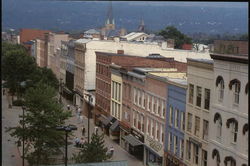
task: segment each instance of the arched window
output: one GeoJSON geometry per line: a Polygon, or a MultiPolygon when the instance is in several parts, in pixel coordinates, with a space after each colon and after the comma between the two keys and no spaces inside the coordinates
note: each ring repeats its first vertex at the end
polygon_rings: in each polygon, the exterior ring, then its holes
{"type": "Polygon", "coordinates": [[[239,104],[239,96],[241,83],[240,82],[238,79],[233,79],[235,80],[231,80],[229,84],[229,88],[231,91],[233,86],[234,86],[234,90],[233,88],[234,94],[234,102],[235,104],[239,104]]]}
{"type": "MultiPolygon", "coordinates": [[[[248,132],[247,134],[248,130],[248,124],[246,123],[243,127],[243,135],[245,139],[243,140],[245,140],[244,143],[244,144],[248,145],[249,140],[248,139],[248,132]]],[[[246,151],[248,154],[248,146],[244,146],[246,147],[246,151]]]]}
{"type": "Polygon", "coordinates": [[[231,132],[231,141],[232,143],[236,143],[237,142],[237,138],[238,126],[238,122],[235,118],[231,118],[227,120],[226,125],[228,129],[230,126],[231,132]]]}
{"type": "Polygon", "coordinates": [[[216,123],[216,136],[217,138],[221,138],[222,130],[222,119],[220,114],[218,113],[216,113],[214,117],[214,123],[216,123]]]}
{"type": "Polygon", "coordinates": [[[216,87],[220,88],[219,89],[218,100],[222,101],[224,96],[224,81],[222,76],[218,76],[216,80],[216,87]]]}
{"type": "Polygon", "coordinates": [[[236,161],[233,157],[229,156],[225,157],[225,158],[224,162],[225,166],[236,166],[236,161]]]}
{"type": "Polygon", "coordinates": [[[216,166],[219,166],[220,164],[220,158],[219,151],[216,149],[215,148],[212,152],[212,159],[214,159],[216,155],[216,166]]]}

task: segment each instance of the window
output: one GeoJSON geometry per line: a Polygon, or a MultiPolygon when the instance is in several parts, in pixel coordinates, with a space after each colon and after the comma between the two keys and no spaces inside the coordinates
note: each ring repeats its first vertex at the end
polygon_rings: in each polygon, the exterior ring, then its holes
{"type": "Polygon", "coordinates": [[[188,113],[188,118],[187,131],[190,132],[191,132],[192,126],[192,114],[190,113],[188,113]]]}
{"type": "Polygon", "coordinates": [[[202,107],[201,106],[201,101],[202,91],[201,87],[197,86],[197,90],[196,101],[196,106],[202,107]]]}
{"type": "Polygon", "coordinates": [[[134,102],[136,105],[137,101],[137,90],[138,89],[134,88],[134,102]]]}
{"type": "Polygon", "coordinates": [[[175,111],[175,128],[178,128],[178,124],[179,116],[179,112],[177,108],[175,111]]]}
{"type": "Polygon", "coordinates": [[[156,140],[159,140],[160,133],[159,129],[160,125],[159,127],[158,122],[156,122],[156,140]]]}
{"type": "Polygon", "coordinates": [[[222,78],[219,84],[219,101],[222,101],[224,96],[224,82],[222,78]]]}
{"type": "Polygon", "coordinates": [[[205,97],[204,108],[208,110],[209,110],[210,104],[210,90],[209,89],[205,89],[205,97]]]}
{"type": "Polygon", "coordinates": [[[173,109],[171,105],[169,108],[170,110],[169,114],[170,112],[169,119],[169,125],[172,126],[172,121],[173,117],[172,119],[173,113],[173,109]]]}
{"type": "Polygon", "coordinates": [[[142,92],[142,103],[143,101],[142,107],[145,108],[146,102],[145,96],[145,92],[142,92]]]}
{"type": "Polygon", "coordinates": [[[219,138],[221,138],[222,130],[222,121],[220,117],[216,122],[217,128],[217,135],[216,133],[217,138],[221,139],[219,138]]]}
{"type": "Polygon", "coordinates": [[[140,131],[141,129],[141,123],[140,119],[140,115],[137,111],[137,127],[140,131]]]}
{"type": "Polygon", "coordinates": [[[154,96],[153,100],[154,98],[153,103],[153,111],[156,115],[157,112],[156,107],[156,101],[157,103],[156,99],[157,100],[154,96]]]}
{"type": "Polygon", "coordinates": [[[185,112],[181,112],[181,125],[182,123],[181,127],[184,132],[185,130],[185,112]]]}
{"type": "Polygon", "coordinates": [[[177,155],[178,151],[178,138],[179,137],[175,136],[175,145],[173,146],[175,146],[174,150],[174,154],[177,155]]]}
{"type": "Polygon", "coordinates": [[[195,130],[194,134],[197,136],[199,136],[200,124],[200,118],[196,116],[195,117],[195,130]]]}
{"type": "Polygon", "coordinates": [[[164,130],[163,132],[164,128],[164,125],[161,125],[161,143],[165,142],[164,141],[164,130]]]}
{"type": "Polygon", "coordinates": [[[141,125],[141,130],[144,134],[144,117],[145,116],[141,115],[141,123],[142,127],[141,125]]]}
{"type": "Polygon", "coordinates": [[[161,112],[160,102],[158,98],[157,103],[158,108],[157,106],[158,109],[157,113],[160,117],[161,114],[160,112],[161,112]]]}
{"type": "Polygon", "coordinates": [[[148,97],[148,111],[151,111],[151,98],[149,94],[148,97]]]}
{"type": "Polygon", "coordinates": [[[142,94],[141,90],[138,91],[139,101],[139,106],[143,105],[142,104],[142,94]]]}
{"type": "Polygon", "coordinates": [[[150,120],[151,119],[147,118],[147,132],[148,136],[150,132],[150,120]]]}
{"type": "Polygon", "coordinates": [[[209,122],[207,120],[203,120],[203,138],[204,140],[208,140],[208,130],[209,122]]]}
{"type": "Polygon", "coordinates": [[[239,104],[239,96],[240,88],[240,84],[239,83],[235,83],[235,87],[234,96],[234,102],[235,104],[239,104]]]}
{"type": "Polygon", "coordinates": [[[154,129],[154,124],[152,118],[151,120],[151,137],[153,137],[154,129]]]}
{"type": "Polygon", "coordinates": [[[237,129],[236,123],[231,123],[231,135],[232,143],[236,143],[237,141],[237,133],[238,127],[237,129]]]}
{"type": "Polygon", "coordinates": [[[162,101],[162,113],[161,115],[164,119],[165,115],[165,110],[164,101],[162,101]]]}
{"type": "Polygon", "coordinates": [[[190,84],[189,85],[189,103],[193,104],[193,100],[194,90],[194,85],[190,84]]]}
{"type": "Polygon", "coordinates": [[[136,113],[137,112],[133,111],[133,115],[134,121],[133,122],[133,126],[136,127],[136,113]]]}
{"type": "Polygon", "coordinates": [[[183,159],[184,155],[184,140],[182,138],[180,141],[180,158],[183,159]]]}
{"type": "Polygon", "coordinates": [[[191,142],[187,140],[186,141],[186,159],[190,161],[191,157],[191,142]]]}
{"type": "Polygon", "coordinates": [[[120,103],[121,99],[121,84],[118,83],[118,100],[120,103]]]}
{"type": "Polygon", "coordinates": [[[168,146],[168,151],[171,151],[172,137],[172,133],[169,133],[168,146]]]}
{"type": "Polygon", "coordinates": [[[202,166],[207,166],[207,151],[203,150],[202,151],[202,166]]]}
{"type": "Polygon", "coordinates": [[[193,157],[193,161],[197,166],[199,162],[199,149],[198,145],[194,144],[193,145],[194,149],[193,150],[194,154],[193,152],[194,155],[193,157]]]}

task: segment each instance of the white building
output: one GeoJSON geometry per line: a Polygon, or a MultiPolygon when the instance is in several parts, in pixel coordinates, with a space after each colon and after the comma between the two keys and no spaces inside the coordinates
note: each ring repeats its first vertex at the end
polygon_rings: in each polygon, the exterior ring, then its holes
{"type": "Polygon", "coordinates": [[[211,107],[209,130],[209,150],[208,157],[209,165],[222,166],[246,166],[248,162],[248,93],[248,55],[244,56],[238,55],[210,54],[214,61],[213,91],[213,95],[211,107]]]}
{"type": "Polygon", "coordinates": [[[143,32],[132,32],[124,36],[121,37],[125,39],[128,41],[142,41],[142,42],[146,40],[146,39],[149,35],[143,32]]]}
{"type": "Polygon", "coordinates": [[[213,60],[195,59],[187,59],[187,77],[188,89],[186,97],[186,115],[185,120],[186,124],[185,135],[185,150],[184,159],[185,163],[189,166],[207,166],[209,165],[207,160],[208,156],[208,134],[209,120],[210,108],[210,103],[211,91],[213,87],[213,60]]]}

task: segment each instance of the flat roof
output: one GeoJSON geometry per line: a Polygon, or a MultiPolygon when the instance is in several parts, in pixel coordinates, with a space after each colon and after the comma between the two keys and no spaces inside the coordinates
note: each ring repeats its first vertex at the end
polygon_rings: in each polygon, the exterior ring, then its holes
{"type": "Polygon", "coordinates": [[[175,68],[147,68],[137,67],[133,69],[135,70],[145,72],[164,72],[177,71],[177,69],[175,68]]]}
{"type": "Polygon", "coordinates": [[[187,79],[186,74],[187,73],[181,72],[149,72],[149,74],[157,76],[162,77],[169,79],[182,79],[186,80],[187,79]]]}
{"type": "Polygon", "coordinates": [[[209,59],[205,59],[201,58],[199,59],[187,58],[187,60],[189,60],[199,62],[211,64],[213,64],[213,60],[209,59]]]}

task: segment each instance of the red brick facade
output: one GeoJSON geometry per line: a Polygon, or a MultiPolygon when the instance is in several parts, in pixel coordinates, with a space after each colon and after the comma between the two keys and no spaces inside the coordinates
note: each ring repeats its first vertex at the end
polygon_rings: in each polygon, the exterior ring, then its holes
{"type": "Polygon", "coordinates": [[[214,51],[215,53],[228,54],[242,54],[240,55],[248,54],[248,41],[232,40],[215,40],[214,43],[214,51]]]}
{"type": "MultiPolygon", "coordinates": [[[[96,114],[103,114],[107,116],[110,115],[111,85],[111,75],[110,64],[114,63],[117,65],[121,66],[127,70],[131,70],[135,67],[140,67],[161,68],[176,68],[180,72],[186,72],[187,68],[187,67],[186,63],[178,62],[172,60],[166,61],[159,60],[150,58],[140,57],[125,55],[109,53],[96,52],[96,114]]],[[[131,103],[131,97],[132,89],[129,89],[130,93],[129,95],[128,93],[128,97],[124,99],[124,103],[128,103],[127,104],[131,103]]],[[[125,85],[127,83],[129,88],[133,87],[130,81],[125,79],[124,80],[125,85]]],[[[130,125],[130,121],[125,124],[130,125]]]]}
{"type": "Polygon", "coordinates": [[[37,38],[44,39],[44,34],[52,31],[45,30],[31,29],[21,29],[20,32],[20,43],[23,43],[28,41],[33,40],[37,38]]]}

